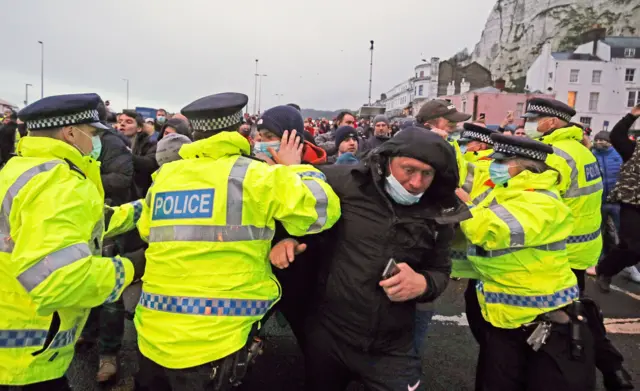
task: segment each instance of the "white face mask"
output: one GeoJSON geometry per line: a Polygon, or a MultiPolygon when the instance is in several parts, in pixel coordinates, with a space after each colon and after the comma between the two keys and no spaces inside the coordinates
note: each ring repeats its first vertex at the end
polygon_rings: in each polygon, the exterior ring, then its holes
{"type": "Polygon", "coordinates": [[[540,134],[538,131],[538,122],[536,121],[526,121],[525,124],[524,129],[527,136],[531,138],[536,138],[540,136],[540,134]]]}

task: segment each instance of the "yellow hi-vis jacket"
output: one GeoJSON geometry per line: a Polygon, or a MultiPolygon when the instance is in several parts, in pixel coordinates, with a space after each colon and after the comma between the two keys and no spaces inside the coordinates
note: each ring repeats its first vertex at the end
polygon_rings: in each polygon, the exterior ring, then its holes
{"type": "MultiPolygon", "coordinates": [[[[125,258],[105,258],[100,256],[104,227],[103,209],[104,201],[98,163],[87,157],[83,157],[75,148],[61,141],[45,137],[23,137],[18,145],[18,157],[12,158],[0,172],[0,301],[0,385],[25,385],[63,377],[73,357],[74,344],[84,325],[90,308],[116,300],[133,278],[133,265],[125,258]]],[[[142,210],[142,201],[116,209],[109,228],[115,232],[135,227],[135,215],[139,216],[142,210]]]]}
{"type": "Polygon", "coordinates": [[[596,264],[602,251],[601,220],[601,207],[603,186],[600,170],[595,157],[581,142],[583,135],[583,130],[573,125],[572,127],[558,129],[547,135],[540,137],[539,141],[549,144],[554,148],[554,154],[549,154],[546,163],[560,172],[562,181],[559,187],[560,193],[565,204],[571,209],[574,220],[573,230],[567,241],[568,247],[569,261],[573,269],[584,270],[596,264]]]}
{"type": "MultiPolygon", "coordinates": [[[[486,198],[493,189],[494,185],[490,179],[489,170],[489,164],[494,160],[488,157],[494,150],[485,150],[477,153],[469,152],[464,155],[465,160],[468,158],[474,162],[467,162],[466,167],[466,176],[462,189],[468,193],[472,203],[476,205],[486,198]]],[[[480,277],[467,258],[467,247],[468,243],[466,238],[459,227],[456,230],[452,245],[451,255],[452,263],[452,270],[451,275],[454,277],[476,279],[480,277]]]]}
{"type": "Polygon", "coordinates": [[[507,186],[497,186],[482,203],[470,209],[474,217],[461,223],[461,227],[471,244],[466,255],[480,276],[476,289],[483,317],[495,327],[513,329],[532,321],[539,315],[567,305],[579,297],[576,277],[571,270],[567,258],[567,239],[573,228],[570,209],[563,203],[556,188],[558,173],[552,170],[537,175],[527,170],[508,180],[507,186]]]}
{"type": "Polygon", "coordinates": [[[182,368],[193,367],[228,356],[244,346],[253,324],[259,321],[279,298],[281,289],[271,270],[268,258],[276,220],[281,221],[287,231],[295,236],[321,232],[331,227],[340,218],[340,201],[319,170],[309,165],[287,166],[267,164],[244,156],[250,153],[249,142],[237,132],[222,132],[211,137],[182,147],[180,153],[182,160],[166,164],[154,175],[154,182],[147,195],[138,227],[140,233],[149,243],[142,296],[136,310],[135,319],[140,351],[146,357],[166,368],[182,368]]]}

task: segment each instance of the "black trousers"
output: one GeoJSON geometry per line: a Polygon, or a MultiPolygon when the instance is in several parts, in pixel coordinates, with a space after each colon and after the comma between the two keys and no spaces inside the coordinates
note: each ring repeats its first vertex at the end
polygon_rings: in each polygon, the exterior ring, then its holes
{"type": "Polygon", "coordinates": [[[57,379],[47,381],[28,385],[22,386],[10,386],[0,385],[0,391],[72,391],[65,376],[57,379]]]}
{"type": "Polygon", "coordinates": [[[627,267],[632,266],[640,262],[640,242],[637,238],[637,233],[640,232],[640,208],[626,204],[621,204],[620,209],[620,219],[619,242],[618,246],[611,250],[597,266],[597,273],[602,276],[613,277],[627,267]]]}
{"type": "Polygon", "coordinates": [[[367,390],[376,391],[417,390],[424,390],[424,385],[421,381],[421,361],[413,343],[413,338],[409,338],[406,347],[386,354],[370,352],[365,352],[338,339],[317,321],[308,324],[305,352],[306,391],[340,391],[345,390],[350,382],[355,380],[362,382],[367,390]]]}
{"type": "MultiPolygon", "coordinates": [[[[478,356],[477,367],[480,368],[484,359],[480,353],[486,339],[486,335],[488,328],[490,325],[484,318],[481,311],[477,295],[476,287],[477,280],[470,279],[464,294],[466,315],[470,330],[474,338],[478,343],[480,347],[480,351],[478,356]]],[[[475,386],[475,390],[478,391],[482,390],[483,376],[483,372],[477,369],[476,371],[475,386]]]]}
{"type": "Polygon", "coordinates": [[[181,369],[172,369],[166,368],[158,364],[139,353],[139,370],[135,377],[135,382],[134,391],[225,391],[231,388],[217,388],[212,378],[214,374],[216,363],[209,363],[194,367],[181,369]]]}
{"type": "Polygon", "coordinates": [[[583,325],[581,334],[585,348],[581,360],[571,359],[570,352],[570,346],[569,325],[553,325],[551,333],[546,343],[536,352],[525,342],[533,331],[533,327],[513,329],[500,329],[488,324],[485,335],[486,339],[481,347],[481,353],[482,360],[478,364],[477,370],[483,373],[480,391],[585,391],[594,390],[596,381],[593,345],[589,328],[583,325]]]}

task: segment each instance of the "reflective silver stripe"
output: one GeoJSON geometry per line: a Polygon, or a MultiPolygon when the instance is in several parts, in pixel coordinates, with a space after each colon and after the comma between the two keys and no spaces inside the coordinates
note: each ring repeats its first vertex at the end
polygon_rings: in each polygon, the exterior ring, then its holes
{"type": "Polygon", "coordinates": [[[570,181],[569,187],[565,193],[563,198],[574,198],[595,193],[603,189],[603,185],[602,181],[597,183],[580,188],[578,182],[578,177],[579,171],[576,163],[572,156],[563,150],[553,146],[554,153],[564,159],[571,168],[570,181]]]}
{"type": "Polygon", "coordinates": [[[467,163],[467,173],[464,184],[463,184],[462,188],[465,192],[470,193],[471,193],[473,186],[473,181],[474,177],[475,167],[472,163],[467,163]]]}
{"type": "Polygon", "coordinates": [[[486,197],[490,194],[493,189],[491,188],[489,188],[472,200],[473,205],[477,205],[486,199],[486,197]]]}
{"type": "Polygon", "coordinates": [[[193,225],[180,225],[178,226],[171,226],[153,227],[150,229],[149,242],[169,242],[174,241],[197,242],[232,242],[258,240],[271,240],[274,234],[273,230],[266,227],[258,227],[249,225],[235,226],[215,226],[193,225]]]}
{"type": "Polygon", "coordinates": [[[10,253],[13,251],[14,243],[10,236],[10,227],[9,223],[12,204],[14,199],[20,191],[27,183],[30,180],[38,174],[48,171],[60,164],[65,163],[60,160],[54,160],[33,167],[22,173],[8,189],[0,206],[0,252],[10,253]]]}
{"type": "Polygon", "coordinates": [[[501,205],[500,206],[494,198],[492,203],[489,208],[491,210],[502,220],[506,223],[510,231],[510,247],[520,247],[524,246],[525,240],[525,235],[523,226],[520,223],[508,210],[501,205]]]}
{"type": "Polygon", "coordinates": [[[540,193],[541,193],[553,198],[558,199],[560,198],[554,193],[550,191],[546,190],[544,190],[538,189],[534,191],[540,193]]]}
{"type": "Polygon", "coordinates": [[[238,226],[242,225],[243,199],[243,184],[248,168],[252,161],[249,159],[243,157],[239,157],[234,164],[229,175],[227,189],[227,213],[226,222],[227,226],[238,226]]]}
{"type": "Polygon", "coordinates": [[[75,244],[57,251],[51,253],[34,265],[19,275],[18,280],[29,293],[53,273],[58,270],[64,267],[91,255],[91,251],[87,243],[81,243],[75,244]]]}
{"type": "Polygon", "coordinates": [[[328,198],[326,193],[320,184],[313,180],[303,180],[303,182],[312,193],[316,201],[315,209],[318,216],[316,220],[309,228],[306,232],[318,232],[323,228],[327,221],[327,216],[328,198]]]}
{"type": "Polygon", "coordinates": [[[556,242],[544,245],[531,247],[519,247],[504,249],[496,250],[492,250],[488,251],[478,246],[469,246],[467,254],[469,256],[473,256],[487,258],[492,258],[509,254],[518,251],[526,249],[533,249],[545,251],[560,251],[566,249],[567,242],[565,240],[556,242]]]}

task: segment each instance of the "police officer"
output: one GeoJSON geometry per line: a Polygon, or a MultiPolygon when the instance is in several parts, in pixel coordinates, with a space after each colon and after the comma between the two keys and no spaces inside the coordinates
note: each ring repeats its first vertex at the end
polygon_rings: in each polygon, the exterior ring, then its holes
{"type": "MultiPolygon", "coordinates": [[[[24,108],[18,115],[30,130],[30,136],[22,138],[18,146],[18,156],[10,160],[0,173],[0,298],[0,369],[0,390],[22,385],[25,389],[69,390],[64,375],[73,357],[74,344],[87,318],[90,308],[117,300],[126,286],[143,271],[143,265],[120,257],[101,257],[101,245],[105,223],[103,219],[104,195],[97,162],[89,156],[99,142],[99,134],[105,127],[99,121],[97,107],[101,100],[97,94],[76,94],[46,97],[24,108]]],[[[110,210],[110,234],[116,234],[133,228],[142,208],[141,201],[110,210]]]]}
{"type": "MultiPolygon", "coordinates": [[[[601,220],[601,206],[603,186],[599,167],[595,156],[582,143],[584,135],[582,128],[570,124],[571,118],[577,113],[573,108],[557,100],[538,98],[527,101],[527,111],[522,117],[526,118],[525,129],[529,134],[535,130],[543,135],[537,139],[552,146],[555,153],[548,156],[546,163],[561,173],[560,193],[564,202],[571,209],[574,220],[572,233],[567,240],[567,248],[570,265],[577,277],[581,293],[585,291],[585,270],[596,264],[602,251],[601,220]]],[[[608,391],[626,389],[631,386],[629,374],[622,367],[623,357],[606,337],[600,311],[592,300],[584,299],[584,305],[589,314],[588,318],[596,344],[596,364],[603,374],[603,381],[608,391]]]]}
{"type": "Polygon", "coordinates": [[[339,200],[320,171],[309,165],[300,165],[300,146],[294,132],[285,131],[278,153],[279,162],[293,166],[270,165],[250,157],[250,144],[237,130],[241,124],[242,110],[248,100],[246,94],[224,93],[201,98],[183,108],[181,112],[191,121],[196,141],[180,148],[181,160],[165,164],[155,175],[154,182],[147,195],[138,229],[150,244],[146,253],[148,266],[141,298],[136,310],[135,321],[141,355],[139,372],[136,377],[136,390],[225,390],[241,381],[253,353],[253,339],[261,319],[280,297],[280,286],[273,274],[267,258],[277,219],[290,234],[298,236],[322,231],[331,227],[340,216],[339,200]]]}
{"type": "Polygon", "coordinates": [[[579,297],[578,282],[567,261],[567,237],[573,232],[571,211],[562,201],[556,186],[560,183],[560,174],[544,162],[554,152],[551,147],[539,142],[498,134],[492,136],[494,144],[490,174],[495,187],[487,198],[471,209],[473,217],[461,223],[461,227],[471,244],[467,256],[480,275],[476,290],[485,323],[484,329],[485,339],[480,345],[480,355],[477,368],[478,388],[482,390],[558,390],[577,391],[593,389],[595,381],[595,371],[592,341],[588,327],[582,322],[583,316],[578,304],[573,304],[579,297]]]}

